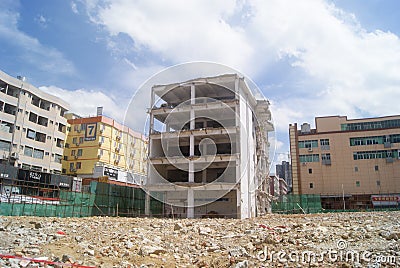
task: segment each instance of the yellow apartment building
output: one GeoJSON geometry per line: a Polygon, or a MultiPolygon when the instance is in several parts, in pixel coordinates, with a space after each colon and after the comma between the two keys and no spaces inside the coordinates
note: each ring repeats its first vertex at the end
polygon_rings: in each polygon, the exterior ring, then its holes
{"type": "Polygon", "coordinates": [[[290,151],[292,164],[293,194],[320,194],[323,207],[329,209],[343,209],[391,206],[398,206],[400,201],[400,115],[375,118],[355,119],[349,119],[345,116],[339,116],[319,117],[315,118],[315,129],[311,129],[310,124],[306,123],[302,124],[300,130],[295,123],[289,126],[290,144],[290,151]]]}
{"type": "Polygon", "coordinates": [[[68,123],[67,134],[62,164],[62,170],[64,174],[82,177],[83,178],[107,178],[112,181],[134,184],[142,184],[147,172],[145,159],[147,156],[147,141],[146,137],[121,124],[110,118],[103,116],[99,116],[82,118],[73,114],[65,114],[68,123]]]}

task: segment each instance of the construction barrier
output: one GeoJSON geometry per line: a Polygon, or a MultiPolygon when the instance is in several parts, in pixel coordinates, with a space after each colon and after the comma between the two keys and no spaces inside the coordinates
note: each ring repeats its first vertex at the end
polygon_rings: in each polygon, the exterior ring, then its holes
{"type": "MultiPolygon", "coordinates": [[[[90,185],[84,186],[81,192],[62,190],[55,188],[46,188],[42,185],[41,187],[17,184],[13,183],[12,185],[4,184],[0,184],[2,191],[0,203],[0,215],[9,216],[32,216],[55,217],[79,217],[102,216],[115,216],[128,217],[143,216],[145,212],[145,193],[141,188],[102,183],[95,181],[91,181],[90,185]],[[25,193],[38,193],[34,195],[23,194],[25,193]]],[[[151,211],[159,212],[161,206],[157,200],[151,200],[151,211]]]]}
{"type": "Polygon", "coordinates": [[[291,214],[302,213],[317,213],[322,212],[321,200],[320,195],[299,195],[289,194],[287,195],[282,195],[276,200],[272,201],[272,212],[275,213],[291,214]]]}

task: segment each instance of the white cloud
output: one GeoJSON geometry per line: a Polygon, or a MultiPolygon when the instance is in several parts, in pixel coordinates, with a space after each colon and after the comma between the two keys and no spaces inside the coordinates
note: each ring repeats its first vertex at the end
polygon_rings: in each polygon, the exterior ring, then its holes
{"type": "Polygon", "coordinates": [[[400,40],[394,33],[379,31],[369,32],[362,28],[355,15],[346,12],[323,0],[295,1],[286,0],[224,1],[178,1],[158,2],[118,0],[116,1],[89,1],[88,8],[94,22],[105,27],[112,36],[121,33],[126,33],[132,38],[137,50],[146,50],[158,54],[160,58],[176,63],[194,60],[202,60],[217,61],[237,68],[257,77],[268,76],[268,68],[273,68],[273,63],[289,59],[293,65],[305,71],[310,81],[315,81],[324,86],[317,91],[300,88],[301,92],[308,92],[303,97],[296,94],[296,89],[291,89],[296,97],[278,101],[274,115],[279,120],[278,127],[287,130],[288,123],[312,118],[316,115],[343,114],[353,116],[378,115],[400,113],[396,100],[399,96],[400,58],[400,40]]]}
{"type": "Polygon", "coordinates": [[[77,6],[77,5],[73,0],[71,3],[71,9],[74,14],[78,14],[79,12],[77,6]]]}
{"type": "Polygon", "coordinates": [[[107,95],[102,92],[93,90],[80,89],[74,90],[68,90],[64,89],[54,86],[44,86],[39,88],[48,93],[56,96],[61,98],[70,104],[70,111],[84,117],[96,115],[96,108],[100,106],[104,106],[104,114],[120,122],[123,122],[124,116],[125,111],[127,103],[108,94],[107,95]]]}
{"type": "Polygon", "coordinates": [[[160,55],[160,57],[177,63],[195,60],[211,60],[238,67],[242,65],[250,65],[249,58],[252,52],[252,46],[245,41],[240,27],[229,25],[223,17],[232,15],[235,8],[234,1],[230,0],[209,2],[197,1],[188,2],[184,1],[169,2],[161,1],[154,2],[121,0],[107,3],[103,5],[95,5],[90,1],[89,8],[94,22],[104,25],[111,35],[115,36],[123,32],[133,38],[136,49],[148,49],[160,55]]]}
{"type": "MultiPolygon", "coordinates": [[[[28,35],[18,29],[19,14],[8,9],[4,8],[0,8],[0,39],[2,43],[11,45],[20,51],[19,52],[20,60],[35,67],[52,74],[65,74],[70,75],[76,72],[73,63],[66,59],[61,52],[56,49],[41,44],[39,40],[28,35]]],[[[46,25],[47,21],[45,17],[40,16],[36,18],[39,23],[46,25]]]]}

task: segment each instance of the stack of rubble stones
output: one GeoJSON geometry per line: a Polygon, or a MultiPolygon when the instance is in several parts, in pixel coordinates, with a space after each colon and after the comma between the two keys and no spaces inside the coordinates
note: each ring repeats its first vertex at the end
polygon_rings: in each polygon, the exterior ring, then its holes
{"type": "Polygon", "coordinates": [[[352,213],[294,215],[283,215],[271,214],[264,217],[243,220],[214,218],[210,219],[170,219],[148,218],[115,218],[107,217],[73,218],[5,217],[0,217],[0,267],[62,267],[76,265],[98,267],[282,267],[398,267],[400,263],[400,212],[362,212],[352,213]]]}

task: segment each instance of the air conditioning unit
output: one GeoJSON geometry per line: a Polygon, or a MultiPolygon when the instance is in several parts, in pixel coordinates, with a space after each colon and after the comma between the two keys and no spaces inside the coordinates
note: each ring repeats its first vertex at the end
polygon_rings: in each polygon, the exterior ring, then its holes
{"type": "Polygon", "coordinates": [[[100,154],[99,154],[96,156],[100,159],[102,155],[100,154]]]}
{"type": "Polygon", "coordinates": [[[78,146],[81,144],[79,143],[74,144],[77,146],[78,146]]]}
{"type": "Polygon", "coordinates": [[[116,139],[116,140],[120,140],[121,138],[121,136],[117,136],[116,139]]]}
{"type": "Polygon", "coordinates": [[[75,154],[74,158],[77,159],[80,157],[76,155],[75,154]]]}
{"type": "Polygon", "coordinates": [[[71,168],[70,171],[72,172],[76,172],[76,169],[75,168],[71,168]]]}
{"type": "Polygon", "coordinates": [[[99,146],[100,146],[104,143],[102,141],[99,141],[99,146]]]}
{"type": "Polygon", "coordinates": [[[19,156],[17,152],[12,152],[10,156],[12,159],[18,160],[19,158],[19,156]]]}
{"type": "Polygon", "coordinates": [[[312,152],[313,150],[313,148],[311,147],[307,149],[309,150],[307,151],[312,152]]]}
{"type": "Polygon", "coordinates": [[[304,162],[303,161],[302,166],[306,166],[306,163],[304,162]]]}
{"type": "Polygon", "coordinates": [[[77,129],[76,132],[81,133],[81,129],[77,129]]]}
{"type": "Polygon", "coordinates": [[[119,152],[120,150],[119,146],[118,148],[117,146],[115,149],[116,152],[119,152]]]}

